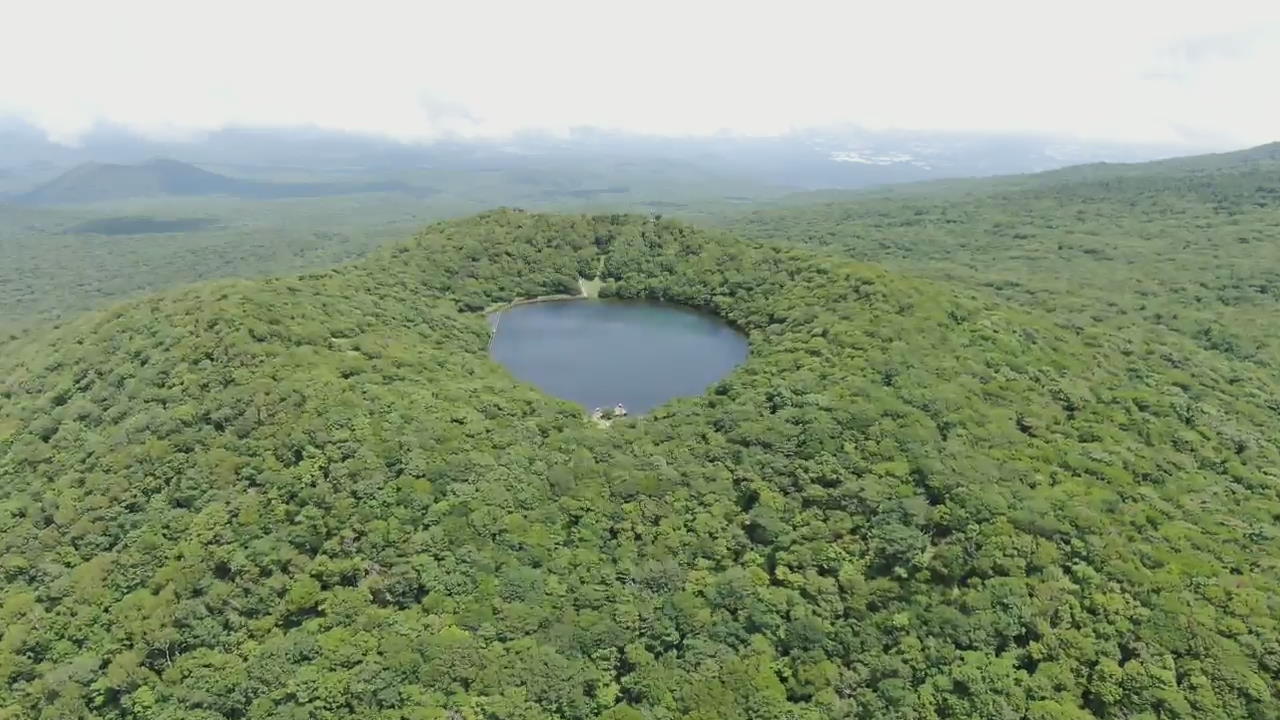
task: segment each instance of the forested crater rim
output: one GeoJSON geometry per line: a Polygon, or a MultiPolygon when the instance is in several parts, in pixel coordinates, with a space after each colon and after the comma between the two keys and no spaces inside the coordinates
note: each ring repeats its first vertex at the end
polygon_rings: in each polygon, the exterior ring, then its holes
{"type": "Polygon", "coordinates": [[[427,716],[610,718],[661,717],[1087,717],[1092,716],[1275,717],[1276,516],[1277,382],[1265,371],[1161,334],[1110,332],[897,276],[822,254],[747,243],[666,220],[497,213],[434,227],[404,250],[331,272],[260,282],[224,282],[146,299],[75,324],[52,341],[0,357],[0,486],[7,627],[1,704],[16,715],[207,717],[394,715],[415,706],[427,716]],[[572,407],[512,378],[484,355],[491,333],[476,312],[508,298],[568,291],[599,267],[617,295],[705,306],[751,332],[757,352],[714,391],[655,421],[599,433],[572,407]]]}

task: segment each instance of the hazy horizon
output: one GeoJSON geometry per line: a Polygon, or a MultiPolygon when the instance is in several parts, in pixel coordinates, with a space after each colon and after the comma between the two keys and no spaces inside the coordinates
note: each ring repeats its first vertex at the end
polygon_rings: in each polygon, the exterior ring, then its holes
{"type": "Polygon", "coordinates": [[[86,142],[136,141],[159,145],[199,144],[220,137],[285,137],[300,141],[323,140],[419,147],[453,143],[465,145],[519,145],[523,143],[627,142],[666,143],[733,141],[763,141],[825,137],[909,142],[933,139],[981,141],[1032,141],[1116,147],[1159,147],[1179,152],[1232,150],[1280,141],[1280,128],[1272,139],[1243,143],[1202,138],[1168,140],[1099,138],[1064,132],[1029,130],[977,130],[874,128],[852,122],[797,126],[769,133],[754,133],[725,129],[704,133],[691,132],[667,133],[587,125],[573,125],[560,128],[528,127],[491,135],[444,131],[433,135],[402,136],[376,130],[346,129],[314,123],[290,124],[232,123],[208,127],[169,128],[159,131],[98,118],[73,135],[61,136],[20,115],[0,112],[0,131],[38,133],[46,143],[71,149],[83,147],[86,142]]]}
{"type": "Polygon", "coordinates": [[[1010,1],[955,5],[927,2],[857,8],[803,0],[780,10],[724,2],[603,5],[571,0],[530,5],[492,1],[442,9],[376,1],[355,11],[289,1],[262,6],[242,0],[202,6],[135,0],[106,6],[79,0],[19,5],[11,27],[26,27],[0,47],[0,63],[21,69],[0,83],[0,116],[28,121],[58,143],[73,145],[96,126],[120,127],[160,140],[184,139],[222,128],[316,128],[413,141],[447,138],[504,138],[532,132],[560,136],[575,128],[661,137],[776,136],[799,130],[846,126],[885,131],[1054,136],[1092,142],[1139,143],[1222,149],[1273,142],[1280,127],[1280,99],[1264,90],[1280,72],[1280,8],[1266,2],[1229,2],[1183,7],[1150,1],[1031,7],[1010,1]]]}

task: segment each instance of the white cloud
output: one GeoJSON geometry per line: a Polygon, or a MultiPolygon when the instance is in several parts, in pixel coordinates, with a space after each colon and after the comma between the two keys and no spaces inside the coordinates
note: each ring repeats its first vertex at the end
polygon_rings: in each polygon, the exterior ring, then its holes
{"type": "Polygon", "coordinates": [[[1280,3],[1121,0],[1066,2],[779,2],[671,0],[616,2],[593,0],[326,3],[315,0],[222,0],[200,4],[170,0],[44,0],[8,7],[0,41],[0,110],[31,118],[58,138],[71,138],[101,119],[157,133],[224,126],[307,124],[420,138],[451,132],[498,135],[529,128],[557,130],[586,125],[668,134],[735,132],[767,135],[795,127],[839,123],[914,129],[1047,131],[1089,137],[1244,144],[1280,138],[1280,100],[1271,88],[1280,70],[1280,3]]]}

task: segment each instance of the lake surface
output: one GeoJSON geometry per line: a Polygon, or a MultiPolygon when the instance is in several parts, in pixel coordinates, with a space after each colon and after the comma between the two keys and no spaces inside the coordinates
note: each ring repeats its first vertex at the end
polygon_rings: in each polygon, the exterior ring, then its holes
{"type": "Polygon", "coordinates": [[[714,316],[677,305],[640,301],[586,299],[520,304],[490,318],[497,328],[490,355],[518,378],[534,384],[547,393],[576,403],[589,410],[623,404],[630,414],[642,414],[673,398],[700,394],[747,358],[747,337],[714,316]]]}

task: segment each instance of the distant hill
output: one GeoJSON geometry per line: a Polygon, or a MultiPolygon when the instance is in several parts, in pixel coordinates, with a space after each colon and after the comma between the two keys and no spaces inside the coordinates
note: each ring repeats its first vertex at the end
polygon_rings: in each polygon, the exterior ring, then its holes
{"type": "Polygon", "coordinates": [[[1030,191],[1075,192],[1133,192],[1145,187],[1148,191],[1170,182],[1184,191],[1193,187],[1210,192],[1221,189],[1218,183],[1261,180],[1263,185],[1276,185],[1276,178],[1280,177],[1280,141],[1236,151],[1185,156],[1139,162],[1093,162],[1040,171],[984,177],[956,177],[910,181],[893,184],[863,187],[836,187],[791,193],[768,202],[771,207],[760,207],[760,211],[810,206],[905,200],[958,200],[1009,193],[1030,191]],[[1123,189],[1116,188],[1116,183],[1124,183],[1123,189]]]}
{"type": "Polygon", "coordinates": [[[54,204],[80,204],[146,197],[222,195],[254,199],[324,196],[376,192],[402,192],[415,194],[423,191],[401,182],[360,182],[280,183],[235,178],[208,171],[186,163],[168,159],[157,159],[139,164],[85,163],[15,198],[18,203],[43,205],[54,204]]]}
{"type": "Polygon", "coordinates": [[[1155,327],[1172,330],[1215,352],[1269,367],[1280,367],[1280,333],[1273,329],[1280,298],[1280,142],[1244,150],[1135,164],[1096,163],[1031,175],[914,184],[871,191],[834,191],[796,194],[752,212],[728,218],[724,224],[745,238],[826,248],[900,272],[992,291],[1007,300],[1048,311],[1078,327],[1105,327],[1129,335],[1155,327]]]}
{"type": "Polygon", "coordinates": [[[1267,171],[1275,172],[1280,171],[1280,141],[1236,151],[1180,157],[1145,162],[1129,163],[1100,162],[1071,166],[1029,176],[1041,182],[1084,181],[1141,177],[1156,177],[1177,174],[1197,175],[1267,171]]]}

